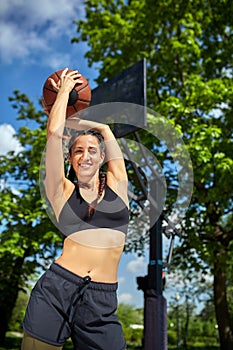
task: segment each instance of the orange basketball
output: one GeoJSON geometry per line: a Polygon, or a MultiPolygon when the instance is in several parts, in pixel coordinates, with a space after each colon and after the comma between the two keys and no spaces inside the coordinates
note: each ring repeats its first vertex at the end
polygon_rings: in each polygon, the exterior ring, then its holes
{"type": "MultiPolygon", "coordinates": [[[[86,78],[81,75],[79,79],[83,79],[83,83],[77,83],[72,91],[70,92],[68,101],[66,114],[66,118],[68,118],[75,115],[82,110],[86,109],[89,105],[91,100],[91,89],[89,84],[86,78]]],[[[43,96],[42,103],[45,108],[49,113],[56,99],[57,93],[54,89],[50,81],[51,77],[57,84],[63,71],[64,70],[58,70],[50,75],[47,79],[43,87],[43,96]]],[[[68,70],[69,73],[73,70],[68,70]]]]}

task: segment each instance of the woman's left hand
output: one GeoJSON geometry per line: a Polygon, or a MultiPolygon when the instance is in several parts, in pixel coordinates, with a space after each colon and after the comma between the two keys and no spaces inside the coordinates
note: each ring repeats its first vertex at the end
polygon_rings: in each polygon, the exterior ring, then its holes
{"type": "Polygon", "coordinates": [[[81,75],[77,70],[72,71],[68,73],[68,68],[65,68],[62,73],[57,83],[51,77],[50,80],[51,84],[54,90],[57,92],[63,89],[66,91],[71,92],[74,87],[77,83],[78,83],[82,84],[84,80],[80,79],[81,75]]]}

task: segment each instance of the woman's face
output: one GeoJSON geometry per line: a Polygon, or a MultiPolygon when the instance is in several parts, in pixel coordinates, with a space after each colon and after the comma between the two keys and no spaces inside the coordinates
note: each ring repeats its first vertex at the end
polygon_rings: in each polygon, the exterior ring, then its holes
{"type": "Polygon", "coordinates": [[[69,159],[79,180],[92,177],[98,172],[100,167],[103,162],[105,154],[100,152],[100,145],[98,140],[96,136],[90,135],[82,135],[77,138],[72,146],[71,153],[69,159]]]}

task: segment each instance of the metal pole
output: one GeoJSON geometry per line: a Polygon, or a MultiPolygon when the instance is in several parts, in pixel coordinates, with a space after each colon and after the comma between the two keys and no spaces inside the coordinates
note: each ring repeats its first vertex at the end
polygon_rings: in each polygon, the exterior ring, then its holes
{"type": "Polygon", "coordinates": [[[155,215],[158,215],[157,211],[161,203],[159,182],[155,179],[151,185],[151,197],[156,199],[157,209],[151,204],[150,213],[150,220],[151,224],[150,233],[150,254],[148,268],[147,282],[144,287],[144,350],[167,350],[167,313],[166,300],[162,294],[163,287],[162,280],[162,270],[163,266],[162,257],[162,217],[160,214],[155,224],[154,221],[155,215]]]}

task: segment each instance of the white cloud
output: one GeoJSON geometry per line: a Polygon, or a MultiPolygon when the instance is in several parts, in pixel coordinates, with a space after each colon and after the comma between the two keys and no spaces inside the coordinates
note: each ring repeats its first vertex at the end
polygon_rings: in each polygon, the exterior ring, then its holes
{"type": "MultiPolygon", "coordinates": [[[[21,0],[5,0],[1,5],[0,22],[0,57],[4,63],[11,63],[15,60],[21,59],[24,60],[36,61],[36,56],[40,53],[41,59],[49,54],[50,58],[59,62],[59,56],[56,60],[57,51],[53,49],[57,46],[58,38],[64,37],[68,44],[71,37],[75,35],[75,26],[72,21],[81,17],[84,15],[84,6],[82,0],[49,0],[33,0],[29,1],[21,0]]],[[[53,61],[49,64],[52,68],[53,61]]]]}
{"type": "Polygon", "coordinates": [[[23,149],[18,140],[14,137],[15,131],[13,127],[9,124],[0,124],[0,135],[2,135],[2,137],[0,139],[0,153],[1,155],[5,155],[8,151],[14,150],[16,153],[22,150],[23,149]]]}
{"type": "Polygon", "coordinates": [[[47,46],[46,42],[43,38],[39,38],[36,32],[32,31],[28,32],[24,31],[19,31],[17,25],[14,23],[9,24],[5,23],[1,23],[0,26],[1,37],[0,44],[1,59],[6,63],[11,63],[14,59],[28,57],[30,60],[30,53],[37,51],[43,51],[47,50],[47,46]]]}
{"type": "Polygon", "coordinates": [[[140,273],[144,273],[146,270],[147,263],[145,262],[144,257],[138,257],[134,260],[130,261],[127,266],[127,270],[133,273],[140,274],[140,273]]]}
{"type": "Polygon", "coordinates": [[[123,293],[119,295],[118,298],[119,303],[128,304],[132,303],[133,301],[133,295],[129,293],[123,293]]]}
{"type": "Polygon", "coordinates": [[[118,279],[118,283],[121,284],[126,281],[125,280],[126,278],[124,276],[120,276],[118,279]]]}

